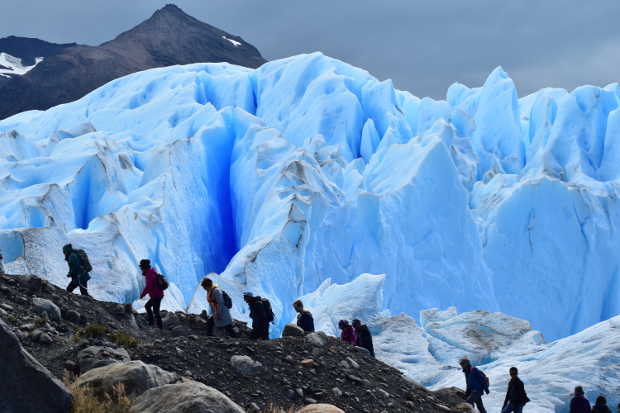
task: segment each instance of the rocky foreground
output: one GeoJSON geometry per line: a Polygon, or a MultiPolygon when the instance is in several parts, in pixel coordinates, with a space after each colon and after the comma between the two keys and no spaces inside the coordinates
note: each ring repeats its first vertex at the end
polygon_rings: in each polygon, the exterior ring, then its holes
{"type": "Polygon", "coordinates": [[[259,342],[248,339],[248,331],[243,323],[236,323],[237,338],[223,339],[205,336],[205,316],[164,312],[164,331],[149,327],[141,314],[134,313],[131,306],[97,301],[91,298],[71,294],[35,276],[0,276],[0,361],[10,386],[0,386],[0,412],[63,412],[71,409],[71,395],[60,381],[70,373],[77,376],[77,386],[89,386],[101,399],[112,392],[116,384],[123,384],[135,412],[258,412],[273,407],[293,409],[306,405],[329,404],[348,412],[458,412],[469,411],[455,389],[432,392],[407,379],[400,372],[369,356],[367,352],[320,333],[259,342]]]}

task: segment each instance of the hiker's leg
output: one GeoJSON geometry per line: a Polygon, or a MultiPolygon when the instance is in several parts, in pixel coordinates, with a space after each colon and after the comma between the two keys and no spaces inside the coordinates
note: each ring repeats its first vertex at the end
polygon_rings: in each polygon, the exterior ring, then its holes
{"type": "Polygon", "coordinates": [[[153,325],[153,312],[152,310],[154,303],[153,304],[153,299],[149,299],[145,305],[145,309],[147,313],[147,320],[149,325],[153,325]]]}
{"type": "Polygon", "coordinates": [[[162,320],[160,314],[160,307],[163,296],[162,298],[156,299],[154,301],[153,310],[155,315],[155,319],[158,327],[161,329],[163,328],[162,320]]]}
{"type": "Polygon", "coordinates": [[[508,402],[502,409],[501,413],[511,413],[513,412],[513,408],[511,402],[508,402]]]}
{"type": "Polygon", "coordinates": [[[476,394],[476,396],[474,399],[476,406],[480,413],[487,413],[485,407],[484,407],[481,394],[476,394]]]}
{"type": "Polygon", "coordinates": [[[267,322],[268,323],[263,323],[261,326],[261,338],[265,340],[269,340],[269,323],[267,322]]]}
{"type": "Polygon", "coordinates": [[[85,282],[80,282],[79,287],[81,295],[88,296],[90,296],[88,292],[87,281],[83,281],[85,282]]]}
{"type": "Polygon", "coordinates": [[[79,284],[76,280],[72,279],[69,285],[67,286],[66,290],[71,293],[77,288],[79,284]]]}

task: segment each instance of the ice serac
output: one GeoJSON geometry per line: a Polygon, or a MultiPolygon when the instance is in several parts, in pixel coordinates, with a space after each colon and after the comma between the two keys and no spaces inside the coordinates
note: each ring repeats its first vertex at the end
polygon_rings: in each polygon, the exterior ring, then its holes
{"type": "Polygon", "coordinates": [[[142,258],[150,258],[175,286],[167,308],[200,311],[206,305],[198,280],[209,271],[222,273],[217,282],[233,295],[235,316],[248,317],[241,296],[247,289],[271,299],[279,328],[294,317],[290,302],[320,288],[328,278],[334,284],[346,284],[362,273],[384,274],[384,309],[416,318],[422,309],[456,306],[463,311],[499,311],[528,320],[549,339],[563,337],[620,313],[620,261],[612,246],[619,243],[618,234],[619,89],[617,85],[579,88],[572,92],[548,88],[519,100],[514,83],[502,69],[495,70],[481,88],[452,85],[445,101],[416,97],[343,62],[316,53],[274,61],[254,70],[227,64],[197,64],[149,70],[115,80],[75,102],[40,112],[24,112],[0,122],[0,247],[6,252],[7,270],[22,273],[39,271],[58,285],[66,282],[61,251],[45,247],[70,242],[87,249],[95,263],[91,288],[97,297],[128,302],[137,299],[142,281],[135,264],[142,258]]]}
{"type": "Polygon", "coordinates": [[[485,404],[490,411],[500,411],[504,400],[510,367],[517,366],[531,401],[527,406],[528,410],[544,413],[567,412],[572,390],[577,385],[583,385],[591,401],[601,394],[607,395],[611,405],[617,405],[620,386],[620,315],[573,335],[547,344],[542,334],[532,328],[530,322],[498,312],[476,311],[460,313],[454,306],[443,310],[435,308],[421,311],[421,324],[407,314],[392,315],[384,309],[383,296],[384,277],[364,274],[345,284],[334,284],[327,281],[314,292],[303,297],[304,303],[314,314],[315,324],[331,334],[338,334],[337,321],[343,319],[363,318],[373,335],[374,347],[377,358],[399,369],[417,382],[436,390],[454,386],[463,388],[465,380],[458,363],[461,358],[467,357],[490,377],[491,391],[485,398],[485,404]]]}

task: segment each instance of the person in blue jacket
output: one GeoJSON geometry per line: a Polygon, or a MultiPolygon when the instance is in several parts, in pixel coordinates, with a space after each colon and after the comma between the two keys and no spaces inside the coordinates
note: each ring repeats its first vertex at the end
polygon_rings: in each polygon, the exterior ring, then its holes
{"type": "Polygon", "coordinates": [[[460,365],[466,378],[466,387],[465,398],[472,406],[475,405],[480,413],[486,413],[486,410],[482,401],[482,396],[483,392],[489,395],[489,383],[488,379],[484,373],[475,367],[472,366],[470,361],[466,358],[460,360],[460,365]]]}

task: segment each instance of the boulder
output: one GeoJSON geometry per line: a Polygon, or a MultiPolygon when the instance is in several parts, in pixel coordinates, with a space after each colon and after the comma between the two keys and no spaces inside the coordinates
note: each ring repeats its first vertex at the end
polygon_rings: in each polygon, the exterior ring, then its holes
{"type": "Polygon", "coordinates": [[[306,340],[310,342],[311,344],[315,346],[322,347],[326,345],[327,343],[327,336],[325,333],[321,332],[313,332],[306,335],[306,340]]]}
{"type": "Polygon", "coordinates": [[[345,413],[344,410],[330,404],[310,404],[301,409],[296,413],[345,413]]]}
{"type": "Polygon", "coordinates": [[[0,412],[39,413],[55,413],[70,412],[72,404],[72,397],[69,390],[23,348],[15,335],[4,322],[0,319],[0,365],[3,371],[2,383],[0,387],[0,412]]]}
{"type": "Polygon", "coordinates": [[[57,321],[61,321],[61,312],[58,306],[51,301],[50,300],[36,297],[35,296],[32,300],[33,305],[38,312],[42,314],[46,314],[50,320],[57,321]]]}
{"type": "Polygon", "coordinates": [[[305,334],[304,330],[299,327],[295,324],[286,324],[284,328],[282,333],[282,337],[303,337],[305,334]]]}
{"type": "Polygon", "coordinates": [[[244,413],[244,410],[225,395],[217,390],[195,381],[188,381],[183,383],[166,385],[154,388],[147,391],[136,399],[130,411],[132,413],[158,413],[162,412],[175,413],[244,413]]]}
{"type": "Polygon", "coordinates": [[[230,361],[233,368],[242,375],[246,376],[255,374],[259,372],[263,364],[254,360],[248,356],[234,355],[236,356],[232,356],[230,361]]]}
{"type": "Polygon", "coordinates": [[[80,351],[77,356],[79,368],[81,373],[84,373],[95,368],[106,366],[118,362],[127,362],[131,360],[130,356],[124,348],[120,348],[116,349],[102,346],[90,346],[80,351]]]}
{"type": "Polygon", "coordinates": [[[174,383],[181,379],[177,374],[166,371],[156,366],[143,363],[142,361],[132,361],[123,363],[114,363],[106,366],[93,369],[80,376],[76,382],[77,386],[87,386],[91,387],[97,396],[103,398],[107,394],[112,394],[114,386],[118,384],[123,384],[127,395],[131,398],[135,398],[149,389],[167,384],[174,383]]]}

